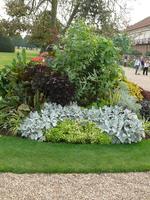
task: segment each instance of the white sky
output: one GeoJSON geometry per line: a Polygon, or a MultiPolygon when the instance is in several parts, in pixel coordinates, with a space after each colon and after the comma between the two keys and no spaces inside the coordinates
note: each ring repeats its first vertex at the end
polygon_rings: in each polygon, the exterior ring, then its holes
{"type": "Polygon", "coordinates": [[[0,0],[0,16],[4,16],[4,4],[5,0],[0,0]]]}
{"type": "Polygon", "coordinates": [[[129,7],[131,7],[130,14],[130,24],[133,24],[145,18],[150,16],[150,0],[135,0],[131,3],[129,3],[129,7]]]}
{"type": "MultiPolygon", "coordinates": [[[[130,24],[133,24],[149,16],[150,16],[150,0],[132,0],[131,3],[129,1],[129,7],[131,8],[130,11],[130,17],[129,15],[130,20],[130,24]]],[[[5,16],[4,13],[4,4],[5,0],[0,0],[0,16],[5,16]]]]}

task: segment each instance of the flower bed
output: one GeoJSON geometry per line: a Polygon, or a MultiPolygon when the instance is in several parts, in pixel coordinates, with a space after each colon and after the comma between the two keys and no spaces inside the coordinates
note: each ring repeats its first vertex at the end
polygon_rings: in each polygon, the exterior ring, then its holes
{"type": "Polygon", "coordinates": [[[46,140],[50,142],[87,143],[127,143],[140,142],[144,137],[144,131],[141,119],[148,115],[143,113],[145,112],[144,107],[141,103],[142,97],[140,88],[134,84],[127,81],[123,75],[121,67],[117,63],[119,54],[112,41],[93,33],[92,29],[82,21],[78,21],[69,28],[67,33],[62,40],[63,48],[56,47],[55,57],[49,63],[41,64],[43,57],[35,57],[32,61],[40,62],[39,64],[31,62],[27,64],[25,52],[22,52],[22,55],[18,55],[16,60],[9,66],[2,68],[0,75],[0,128],[4,133],[8,132],[13,135],[20,135],[24,137],[36,140],[46,140]]]}

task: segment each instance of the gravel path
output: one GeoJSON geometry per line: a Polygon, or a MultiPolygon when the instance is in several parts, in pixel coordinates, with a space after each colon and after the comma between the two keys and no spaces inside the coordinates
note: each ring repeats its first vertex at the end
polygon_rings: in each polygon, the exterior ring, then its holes
{"type": "Polygon", "coordinates": [[[132,173],[110,174],[112,173],[104,174],[55,174],[51,175],[47,174],[23,174],[21,175],[9,173],[4,173],[0,174],[0,200],[150,200],[150,172],[146,173],[132,173]]]}
{"type": "Polygon", "coordinates": [[[144,89],[148,91],[150,91],[150,71],[148,75],[148,76],[142,74],[142,71],[140,71],[140,75],[135,75],[135,69],[126,67],[126,69],[124,66],[125,75],[127,76],[128,80],[129,80],[135,83],[144,89]]]}

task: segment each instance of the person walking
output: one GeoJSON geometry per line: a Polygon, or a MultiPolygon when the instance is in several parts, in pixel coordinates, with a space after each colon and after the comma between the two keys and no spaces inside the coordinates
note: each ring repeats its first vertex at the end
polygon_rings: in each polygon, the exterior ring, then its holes
{"type": "Polygon", "coordinates": [[[124,58],[124,67],[127,67],[128,57],[126,55],[124,58]]]}
{"type": "Polygon", "coordinates": [[[147,60],[144,65],[143,71],[143,75],[146,75],[144,74],[148,75],[148,69],[150,65],[149,61],[147,60]]]}
{"type": "Polygon", "coordinates": [[[141,66],[141,61],[138,57],[135,61],[134,65],[135,69],[135,73],[137,76],[138,72],[138,71],[141,66]]]}
{"type": "Polygon", "coordinates": [[[141,65],[143,71],[144,69],[145,61],[143,56],[141,59],[141,65]]]}

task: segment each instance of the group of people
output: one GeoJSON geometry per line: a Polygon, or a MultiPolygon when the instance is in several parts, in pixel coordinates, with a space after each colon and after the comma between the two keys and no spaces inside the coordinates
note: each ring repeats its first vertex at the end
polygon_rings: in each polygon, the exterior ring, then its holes
{"type": "MultiPolygon", "coordinates": [[[[149,58],[140,57],[142,58],[138,57],[136,58],[134,58],[134,62],[135,73],[136,75],[141,73],[138,73],[142,70],[143,71],[143,75],[147,75],[148,77],[148,71],[150,66],[150,62],[149,58]]],[[[129,60],[127,56],[125,56],[124,59],[124,66],[126,67],[128,64],[129,60]]],[[[133,59],[129,59],[132,60],[133,60],[133,59]]]]}
{"type": "Polygon", "coordinates": [[[150,61],[149,60],[142,57],[143,58],[136,58],[135,61],[134,65],[135,69],[135,73],[136,75],[140,73],[138,73],[141,69],[143,71],[143,75],[148,75],[148,71],[150,66],[150,61]]]}

